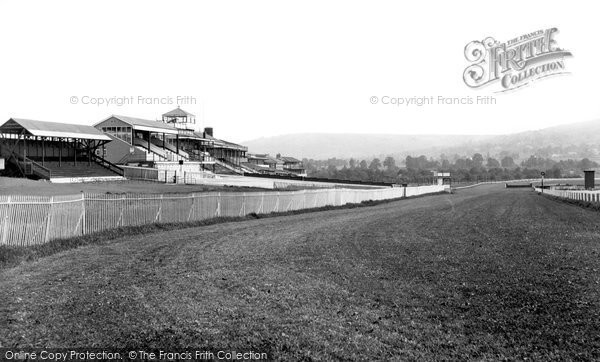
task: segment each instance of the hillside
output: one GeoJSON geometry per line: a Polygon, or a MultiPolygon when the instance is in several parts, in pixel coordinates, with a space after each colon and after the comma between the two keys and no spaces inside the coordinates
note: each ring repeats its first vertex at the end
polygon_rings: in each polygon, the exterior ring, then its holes
{"type": "Polygon", "coordinates": [[[265,137],[241,143],[249,147],[249,151],[255,153],[262,153],[290,155],[301,158],[325,159],[330,158],[360,158],[371,157],[381,154],[395,154],[401,152],[425,150],[434,145],[438,145],[446,147],[453,147],[471,143],[483,141],[493,136],[453,135],[398,135],[376,134],[336,134],[314,133],[305,133],[303,134],[293,134],[271,137],[265,137]]]}
{"type": "Polygon", "coordinates": [[[255,139],[242,143],[249,147],[250,152],[291,155],[301,158],[326,159],[334,157],[339,158],[369,158],[390,155],[401,158],[407,155],[423,154],[429,157],[436,157],[442,154],[468,156],[476,152],[494,156],[509,154],[516,158],[527,157],[532,154],[556,159],[579,158],[587,157],[596,160],[600,160],[600,120],[594,120],[505,135],[395,135],[373,134],[329,134],[315,133],[293,134],[255,139]]]}

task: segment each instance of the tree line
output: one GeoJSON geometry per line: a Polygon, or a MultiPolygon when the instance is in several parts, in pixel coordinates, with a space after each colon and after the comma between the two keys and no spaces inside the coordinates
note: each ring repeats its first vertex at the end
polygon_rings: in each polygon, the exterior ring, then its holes
{"type": "Polygon", "coordinates": [[[423,155],[416,157],[408,156],[399,163],[391,156],[386,157],[382,160],[378,158],[368,160],[330,158],[326,160],[303,159],[309,177],[315,177],[365,181],[370,181],[400,183],[428,183],[432,181],[433,177],[432,171],[450,172],[454,182],[500,181],[505,180],[539,178],[542,171],[549,178],[578,177],[583,176],[583,170],[598,167],[598,163],[585,158],[578,160],[571,159],[558,161],[533,155],[519,162],[515,161],[515,157],[506,155],[499,159],[492,157],[485,157],[478,152],[469,157],[447,157],[443,154],[439,159],[428,158],[423,155]]]}

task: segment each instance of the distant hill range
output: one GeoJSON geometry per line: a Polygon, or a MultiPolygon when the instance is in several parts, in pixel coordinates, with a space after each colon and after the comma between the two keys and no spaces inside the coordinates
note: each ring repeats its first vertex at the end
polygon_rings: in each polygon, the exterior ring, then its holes
{"type": "Polygon", "coordinates": [[[477,152],[494,157],[512,156],[516,159],[526,158],[532,155],[556,159],[581,158],[586,157],[600,162],[600,120],[595,120],[506,135],[406,135],[374,134],[335,134],[313,133],[293,134],[261,138],[241,143],[249,147],[249,152],[289,155],[299,158],[325,159],[332,158],[350,158],[367,159],[391,155],[398,159],[402,159],[408,155],[418,156],[422,154],[431,157],[438,157],[442,154],[449,156],[457,154],[461,156],[469,156],[477,152]]]}

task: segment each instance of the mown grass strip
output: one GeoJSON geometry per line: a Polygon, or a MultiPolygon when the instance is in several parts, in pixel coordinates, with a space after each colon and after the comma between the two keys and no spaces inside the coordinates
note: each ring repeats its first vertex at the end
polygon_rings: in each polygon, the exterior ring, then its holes
{"type": "Polygon", "coordinates": [[[265,218],[293,215],[313,212],[373,206],[403,200],[442,194],[447,192],[438,192],[429,194],[375,201],[369,200],[358,203],[351,203],[339,206],[328,206],[284,212],[276,212],[265,214],[252,213],[242,217],[220,217],[197,221],[176,223],[157,223],[138,226],[127,226],[82,236],[53,240],[47,243],[25,247],[20,247],[0,245],[0,269],[15,267],[25,262],[30,262],[64,251],[84,246],[97,244],[123,237],[180,229],[205,226],[229,222],[237,222],[265,218]]]}

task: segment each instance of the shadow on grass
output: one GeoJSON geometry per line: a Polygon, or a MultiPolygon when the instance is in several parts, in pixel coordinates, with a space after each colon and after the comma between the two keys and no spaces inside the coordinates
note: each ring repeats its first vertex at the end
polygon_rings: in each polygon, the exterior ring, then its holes
{"type": "Polygon", "coordinates": [[[169,223],[156,223],[147,225],[122,227],[91,234],[63,239],[56,239],[43,244],[23,247],[0,245],[0,270],[17,266],[24,262],[29,262],[67,250],[89,245],[99,244],[122,237],[147,234],[157,232],[212,225],[228,222],[235,222],[274,217],[294,215],[313,212],[373,206],[403,200],[448,193],[446,192],[439,192],[423,195],[375,201],[369,200],[358,203],[352,203],[339,206],[328,206],[284,212],[275,212],[267,214],[260,214],[252,213],[242,217],[220,217],[191,222],[169,223]]]}

